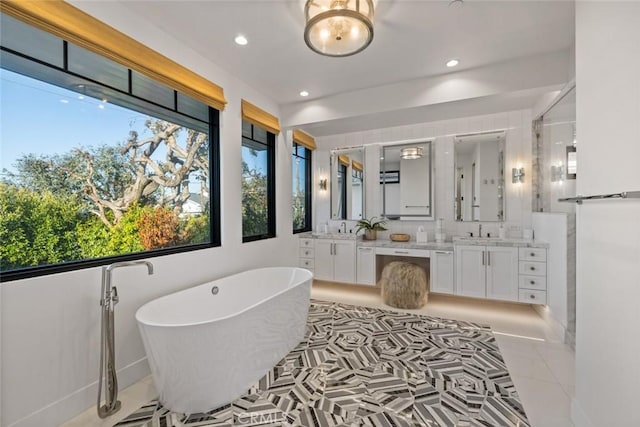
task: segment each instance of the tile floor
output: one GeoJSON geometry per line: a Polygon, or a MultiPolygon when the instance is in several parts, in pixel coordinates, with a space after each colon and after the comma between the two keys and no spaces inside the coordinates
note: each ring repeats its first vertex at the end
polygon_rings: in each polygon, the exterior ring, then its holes
{"type": "MultiPolygon", "coordinates": [[[[530,423],[535,427],[558,427],[573,426],[570,417],[570,402],[574,392],[574,354],[551,330],[530,306],[524,305],[482,301],[452,297],[431,295],[428,303],[420,310],[404,310],[411,313],[479,323],[491,326],[530,423]]],[[[119,413],[105,420],[98,419],[93,408],[64,424],[63,427],[110,427],[144,404],[156,397],[151,378],[147,377],[121,392],[120,397],[124,406],[119,413]]],[[[344,285],[315,281],[311,298],[376,308],[391,309],[382,302],[378,289],[344,285]]]]}

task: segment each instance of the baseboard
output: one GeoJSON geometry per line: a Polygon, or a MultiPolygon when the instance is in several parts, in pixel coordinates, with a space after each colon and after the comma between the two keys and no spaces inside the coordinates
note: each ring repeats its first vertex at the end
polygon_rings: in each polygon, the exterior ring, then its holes
{"type": "Polygon", "coordinates": [[[554,318],[547,306],[539,305],[531,305],[534,309],[547,324],[552,330],[562,341],[566,343],[566,327],[554,318]]]}
{"type": "MultiPolygon", "coordinates": [[[[52,427],[57,426],[73,418],[96,404],[98,389],[98,382],[96,378],[96,381],[56,401],[51,403],[36,411],[7,426],[8,427],[52,427]]],[[[118,370],[118,381],[120,390],[121,390],[139,381],[150,374],[150,370],[147,361],[146,356],[118,370]]]]}
{"type": "Polygon", "coordinates": [[[573,397],[571,404],[571,417],[573,424],[577,427],[595,427],[590,421],[586,414],[582,409],[578,401],[573,397]]]}

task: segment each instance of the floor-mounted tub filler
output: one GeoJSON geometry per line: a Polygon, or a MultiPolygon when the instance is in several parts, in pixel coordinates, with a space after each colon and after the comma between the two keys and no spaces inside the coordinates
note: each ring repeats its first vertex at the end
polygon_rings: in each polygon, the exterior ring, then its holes
{"type": "Polygon", "coordinates": [[[312,275],[308,270],[298,268],[274,267],[251,270],[200,285],[159,298],[144,305],[137,311],[136,316],[160,401],[164,407],[175,412],[190,414],[208,411],[230,403],[241,395],[298,344],[304,337],[309,306],[312,275]]]}
{"type": "Polygon", "coordinates": [[[118,268],[137,266],[146,266],[149,275],[153,274],[153,263],[146,261],[126,261],[122,262],[117,262],[107,266],[102,266],[102,279],[100,304],[101,308],[101,338],[100,369],[98,385],[97,408],[97,413],[100,418],[105,418],[120,410],[121,404],[118,400],[118,385],[115,358],[115,343],[114,312],[115,306],[119,301],[117,288],[111,285],[112,271],[118,268]],[[104,405],[102,405],[102,394],[104,390],[104,405]]]}

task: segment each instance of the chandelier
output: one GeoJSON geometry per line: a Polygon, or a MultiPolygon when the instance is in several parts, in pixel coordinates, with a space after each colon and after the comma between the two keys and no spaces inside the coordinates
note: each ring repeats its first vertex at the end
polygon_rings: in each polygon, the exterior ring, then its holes
{"type": "Polygon", "coordinates": [[[373,0],[307,0],[305,7],[306,22],[304,36],[305,42],[310,49],[322,55],[336,57],[350,56],[364,50],[371,42],[373,38],[373,17],[374,11],[373,0]]]}

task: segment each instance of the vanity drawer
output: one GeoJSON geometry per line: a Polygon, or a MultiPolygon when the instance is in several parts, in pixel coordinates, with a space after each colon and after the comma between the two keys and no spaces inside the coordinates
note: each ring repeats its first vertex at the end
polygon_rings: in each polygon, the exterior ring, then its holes
{"type": "Polygon", "coordinates": [[[314,239],[308,238],[300,238],[300,247],[303,248],[313,248],[314,246],[314,239]]]}
{"type": "Polygon", "coordinates": [[[547,250],[544,248],[526,248],[522,247],[524,248],[519,248],[519,260],[524,261],[533,261],[546,262],[546,256],[547,250]]]}
{"type": "Polygon", "coordinates": [[[546,262],[524,261],[519,261],[519,274],[524,275],[542,276],[546,276],[546,262]]]}
{"type": "Polygon", "coordinates": [[[533,290],[529,290],[521,289],[519,292],[519,302],[523,303],[538,304],[546,304],[546,291],[533,290]]]}
{"type": "Polygon", "coordinates": [[[314,260],[312,259],[305,259],[301,258],[300,260],[299,258],[299,266],[303,268],[312,269],[314,268],[314,260]]]}
{"type": "Polygon", "coordinates": [[[299,249],[299,257],[304,258],[314,258],[314,251],[313,247],[309,248],[307,247],[302,247],[300,248],[299,249]]]}
{"type": "Polygon", "coordinates": [[[523,275],[519,275],[519,288],[522,289],[539,290],[546,291],[546,277],[523,275]]]}
{"type": "Polygon", "coordinates": [[[410,257],[417,257],[430,258],[430,251],[422,249],[412,249],[392,248],[376,247],[376,255],[390,255],[410,257]]]}

